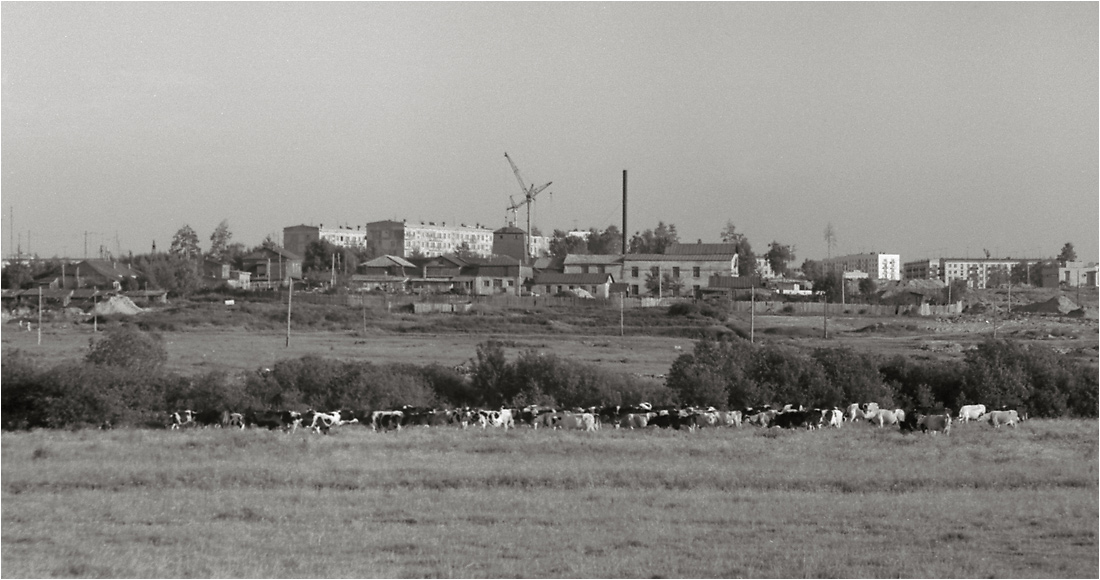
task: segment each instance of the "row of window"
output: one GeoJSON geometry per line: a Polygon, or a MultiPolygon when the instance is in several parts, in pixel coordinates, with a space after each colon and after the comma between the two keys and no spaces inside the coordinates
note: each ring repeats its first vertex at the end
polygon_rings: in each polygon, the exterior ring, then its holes
{"type": "MultiPolygon", "coordinates": [[[[701,278],[701,267],[695,266],[697,267],[692,267],[692,278],[701,278]]],[[[674,266],[672,269],[672,278],[680,278],[681,271],[681,267],[674,266]]],[[[639,267],[631,267],[631,278],[639,278],[639,267]]],[[[660,266],[652,266],[650,269],[652,275],[657,277],[660,273],[660,266]]]]}

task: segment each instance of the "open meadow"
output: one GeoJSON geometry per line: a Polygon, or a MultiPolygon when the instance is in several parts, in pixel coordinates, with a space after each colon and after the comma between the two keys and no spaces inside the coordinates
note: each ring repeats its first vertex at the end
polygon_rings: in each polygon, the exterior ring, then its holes
{"type": "Polygon", "coordinates": [[[330,435],[227,429],[4,432],[2,436],[2,563],[5,577],[1057,577],[1098,577],[1098,429],[1097,420],[1028,420],[1015,429],[992,429],[985,422],[960,425],[947,436],[905,434],[861,424],[817,432],[751,428],[687,431],[604,429],[593,433],[519,429],[412,428],[383,434],[350,424],[330,435]]]}

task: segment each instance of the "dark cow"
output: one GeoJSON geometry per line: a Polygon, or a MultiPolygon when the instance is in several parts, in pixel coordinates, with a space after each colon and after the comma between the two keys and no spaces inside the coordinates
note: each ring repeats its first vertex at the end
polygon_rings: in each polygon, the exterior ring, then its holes
{"type": "Polygon", "coordinates": [[[946,435],[950,435],[952,420],[949,414],[943,415],[922,415],[918,417],[917,424],[923,433],[934,432],[942,432],[946,435]]]}
{"type": "Polygon", "coordinates": [[[244,416],[240,413],[229,413],[227,412],[223,426],[227,428],[233,428],[244,429],[245,425],[244,416]]]}
{"type": "Polygon", "coordinates": [[[787,428],[791,429],[805,427],[810,413],[806,411],[788,411],[775,414],[770,425],[782,428],[787,428]]]}
{"type": "Polygon", "coordinates": [[[245,414],[245,423],[251,426],[270,429],[295,430],[302,425],[302,413],[295,411],[258,411],[245,414]]]}
{"type": "Polygon", "coordinates": [[[201,427],[221,427],[228,420],[228,411],[203,410],[194,414],[194,420],[197,425],[201,427]]]}

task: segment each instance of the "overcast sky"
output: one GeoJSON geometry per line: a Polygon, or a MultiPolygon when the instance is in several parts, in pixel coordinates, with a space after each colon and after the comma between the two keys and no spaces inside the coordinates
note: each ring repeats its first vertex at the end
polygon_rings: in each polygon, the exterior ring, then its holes
{"type": "Polygon", "coordinates": [[[83,257],[86,236],[90,255],[102,244],[137,254],[164,248],[184,223],[196,229],[205,250],[216,224],[227,218],[235,240],[251,246],[293,224],[360,225],[385,218],[505,226],[510,196],[523,197],[504,155],[507,150],[529,184],[554,183],[535,199],[534,223],[544,231],[621,225],[622,170],[629,170],[629,231],[675,223],[682,241],[714,242],[730,219],[761,254],[773,240],[796,246],[797,262],[826,256],[824,229],[831,222],[838,237],[834,255],[870,251],[900,253],[903,261],[944,256],[1052,257],[1069,241],[1083,260],[1096,261],[1100,250],[1098,3],[215,3],[4,3],[0,7],[2,74],[2,253],[13,253],[12,242],[41,255],[83,257]]]}

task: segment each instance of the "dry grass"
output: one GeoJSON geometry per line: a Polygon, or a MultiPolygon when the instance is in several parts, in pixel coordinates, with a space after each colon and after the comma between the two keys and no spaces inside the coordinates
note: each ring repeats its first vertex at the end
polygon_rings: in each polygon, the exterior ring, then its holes
{"type": "Polygon", "coordinates": [[[905,435],[864,426],[815,433],[752,430],[569,433],[526,429],[509,432],[417,429],[385,434],[347,427],[330,437],[258,431],[3,433],[3,566],[6,576],[401,577],[808,577],[1097,577],[1097,421],[1033,421],[1013,430],[966,424],[947,437],[905,435]]]}

